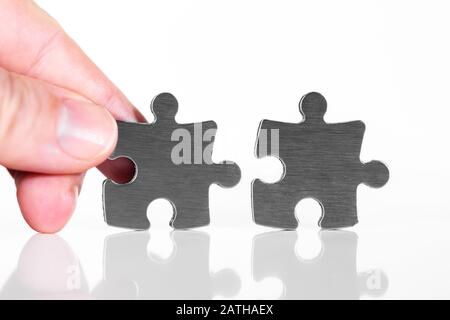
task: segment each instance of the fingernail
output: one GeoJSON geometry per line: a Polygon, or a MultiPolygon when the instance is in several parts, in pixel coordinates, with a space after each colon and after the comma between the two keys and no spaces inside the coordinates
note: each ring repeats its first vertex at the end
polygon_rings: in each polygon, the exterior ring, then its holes
{"type": "Polygon", "coordinates": [[[109,151],[116,140],[117,136],[117,127],[114,119],[105,108],[97,105],[82,101],[72,100],[64,100],[59,111],[58,128],[58,138],[60,146],[66,153],[75,158],[86,160],[91,160],[109,151]]]}

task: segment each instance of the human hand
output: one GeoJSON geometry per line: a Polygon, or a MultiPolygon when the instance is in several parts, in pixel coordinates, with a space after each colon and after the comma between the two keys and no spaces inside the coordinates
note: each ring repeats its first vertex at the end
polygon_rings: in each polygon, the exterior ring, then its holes
{"type": "Polygon", "coordinates": [[[105,161],[114,148],[117,140],[117,129],[115,119],[141,122],[145,120],[126,98],[49,15],[30,0],[0,0],[0,20],[2,24],[0,31],[0,164],[8,169],[15,180],[18,202],[24,218],[31,227],[39,232],[52,233],[61,229],[72,215],[82,183],[85,171],[96,166],[106,175],[117,181],[126,181],[134,170],[127,161],[105,161]]]}

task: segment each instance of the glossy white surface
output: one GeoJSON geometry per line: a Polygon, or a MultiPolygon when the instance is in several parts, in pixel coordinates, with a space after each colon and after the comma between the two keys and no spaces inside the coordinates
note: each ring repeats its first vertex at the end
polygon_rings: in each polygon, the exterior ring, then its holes
{"type": "Polygon", "coordinates": [[[104,237],[105,230],[72,228],[61,235],[31,235],[27,233],[2,233],[2,262],[0,270],[1,298],[70,298],[107,299],[111,298],[144,299],[205,299],[214,298],[237,299],[275,299],[280,298],[299,299],[328,298],[347,299],[448,298],[450,281],[448,273],[450,263],[447,253],[450,246],[446,228],[435,224],[368,230],[360,228],[350,231],[328,231],[328,242],[321,244],[317,230],[306,229],[298,233],[298,241],[294,247],[292,240],[297,234],[283,231],[260,233],[250,229],[208,229],[204,231],[176,231],[172,236],[177,240],[175,248],[168,230],[153,230],[150,235],[146,232],[121,233],[104,237]],[[260,251],[277,252],[276,256],[256,254],[260,251]]]}
{"type": "MultiPolygon", "coordinates": [[[[180,102],[179,123],[214,119],[218,125],[213,160],[231,159],[240,165],[243,175],[239,186],[227,190],[214,186],[210,188],[211,226],[200,230],[201,248],[189,267],[203,272],[186,274],[190,283],[198,283],[185,293],[203,297],[226,298],[326,297],[377,298],[450,298],[450,232],[450,186],[449,117],[450,96],[448,88],[450,70],[449,5],[446,1],[216,1],[54,1],[40,0],[39,4],[49,11],[88,54],[150,120],[149,104],[154,95],[164,91],[174,92],[180,102]],[[256,160],[253,153],[258,123],[262,118],[293,122],[300,120],[297,104],[302,95],[312,90],[321,92],[328,100],[327,122],[339,122],[360,119],[367,124],[361,156],[362,161],[381,160],[390,168],[391,178],[385,187],[377,190],[361,186],[358,191],[359,225],[349,230],[355,234],[337,250],[348,250],[358,244],[355,261],[336,257],[336,263],[321,268],[317,259],[307,263],[318,266],[302,273],[290,272],[290,283],[283,283],[279,274],[293,265],[280,265],[258,281],[254,281],[253,246],[262,233],[273,231],[253,226],[251,219],[250,183],[256,177],[275,183],[282,173],[281,163],[273,159],[256,160]],[[310,278],[334,275],[340,279],[338,288],[331,290],[327,281],[291,286],[305,277],[305,272],[313,272],[310,278]]],[[[106,284],[104,270],[118,266],[113,260],[104,260],[108,236],[125,231],[107,226],[103,223],[101,201],[101,175],[94,170],[87,175],[77,209],[68,226],[57,236],[36,236],[23,221],[16,203],[14,185],[5,170],[0,175],[0,296],[5,297],[93,298],[102,296],[102,286],[106,284]]],[[[134,271],[121,276],[131,278],[138,276],[146,283],[164,279],[159,256],[170,257],[171,251],[170,230],[164,228],[172,215],[166,202],[150,204],[149,215],[154,226],[149,247],[151,266],[155,273],[147,275],[134,271]]],[[[286,245],[301,256],[314,259],[320,252],[318,229],[313,227],[319,216],[318,206],[308,201],[299,205],[301,227],[298,246],[287,240],[286,245]]],[[[137,282],[111,283],[110,295],[135,294],[150,297],[178,295],[188,287],[179,279],[141,288],[137,282]]],[[[166,262],[174,272],[185,270],[185,266],[172,261],[166,262]]],[[[129,239],[123,235],[119,244],[126,247],[129,239]]]]}

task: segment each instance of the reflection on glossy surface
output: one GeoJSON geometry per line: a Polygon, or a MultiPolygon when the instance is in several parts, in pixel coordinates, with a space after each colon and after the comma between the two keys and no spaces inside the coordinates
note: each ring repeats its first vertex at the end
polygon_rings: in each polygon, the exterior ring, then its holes
{"type": "Polygon", "coordinates": [[[1,290],[0,293],[0,299],[83,299],[88,297],[89,291],[80,263],[70,247],[63,239],[56,235],[37,234],[30,238],[22,250],[15,270],[1,290]]]}
{"type": "Polygon", "coordinates": [[[203,232],[183,231],[173,231],[171,235],[174,246],[172,254],[167,260],[156,259],[147,253],[147,247],[151,234],[145,231],[129,232],[108,237],[105,241],[104,258],[104,280],[94,289],[93,296],[102,299],[209,299],[218,294],[229,297],[235,295],[240,289],[240,278],[232,271],[227,269],[214,274],[210,274],[209,263],[209,246],[210,242],[209,235],[203,232]]]}
{"type": "Polygon", "coordinates": [[[356,234],[352,232],[335,230],[322,230],[319,234],[322,244],[322,250],[318,257],[311,260],[304,260],[297,256],[295,250],[298,239],[297,231],[283,231],[266,233],[255,237],[253,247],[253,276],[256,282],[268,277],[278,277],[284,284],[283,299],[358,299],[365,294],[372,296],[381,296],[386,292],[388,285],[388,278],[381,270],[377,269],[361,273],[357,273],[357,246],[358,238],[356,234]]]}

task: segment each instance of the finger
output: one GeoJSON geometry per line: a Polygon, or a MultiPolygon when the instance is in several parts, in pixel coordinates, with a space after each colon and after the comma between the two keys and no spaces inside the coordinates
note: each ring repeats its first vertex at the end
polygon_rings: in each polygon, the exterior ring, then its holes
{"type": "MultiPolygon", "coordinates": [[[[2,42],[0,46],[0,65],[19,73],[42,79],[58,86],[67,88],[80,94],[90,99],[97,104],[106,106],[116,119],[131,121],[145,122],[145,118],[131,104],[126,98],[99,69],[65,33],[59,25],[47,14],[31,1],[13,1],[0,1],[0,21],[8,21],[8,27],[0,28],[0,38],[2,42]]],[[[112,162],[107,160],[99,169],[107,176],[118,182],[129,180],[133,175],[134,170],[129,163],[122,161],[112,162]]]]}
{"type": "Polygon", "coordinates": [[[53,233],[61,230],[71,217],[76,205],[78,195],[80,191],[84,174],[63,175],[48,175],[29,173],[16,173],[14,178],[16,183],[18,203],[25,221],[35,230],[42,233],[53,233]]]}
{"type": "Polygon", "coordinates": [[[15,181],[17,192],[17,200],[23,216],[25,220],[31,228],[38,232],[45,233],[54,233],[59,231],[67,224],[75,209],[78,196],[81,190],[85,173],[69,175],[49,175],[24,172],[12,170],[8,170],[15,181]]]}
{"type": "MultiPolygon", "coordinates": [[[[99,69],[65,33],[56,21],[31,1],[0,0],[0,21],[8,21],[7,27],[0,28],[0,65],[18,73],[35,77],[79,93],[97,104],[105,106],[113,115],[116,119],[130,121],[146,122],[144,118],[139,112],[99,69]]],[[[121,162],[115,163],[108,161],[99,168],[105,175],[114,179],[119,176],[132,177],[134,169],[130,170],[130,165],[120,166],[121,162]]]]}
{"type": "Polygon", "coordinates": [[[38,80],[10,73],[0,68],[0,164],[10,169],[24,171],[54,174],[69,174],[82,172],[103,162],[112,151],[117,140],[117,126],[115,121],[105,108],[94,104],[69,91],[52,86],[38,80]]]}
{"type": "Polygon", "coordinates": [[[3,0],[0,4],[0,20],[3,26],[0,30],[0,65],[11,71],[43,80],[78,93],[99,105],[105,106],[113,115],[116,119],[128,121],[136,121],[145,122],[144,118],[139,112],[87,56],[83,52],[77,45],[48,14],[31,1],[3,0]]]}

